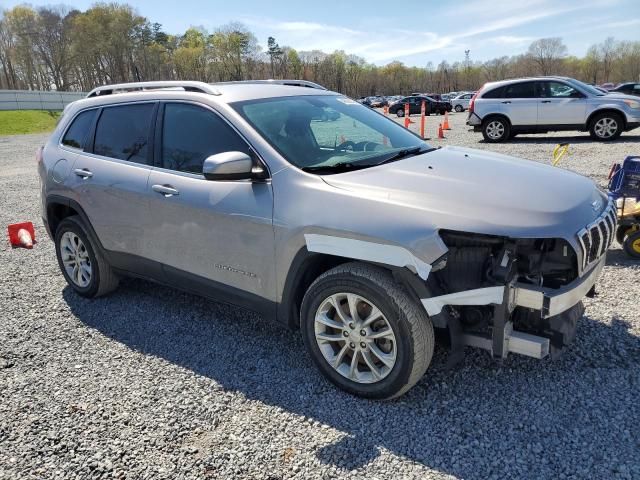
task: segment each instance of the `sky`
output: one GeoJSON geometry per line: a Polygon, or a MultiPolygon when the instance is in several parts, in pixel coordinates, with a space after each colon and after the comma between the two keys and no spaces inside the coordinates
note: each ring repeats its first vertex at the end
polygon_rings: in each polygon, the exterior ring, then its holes
{"type": "MultiPolygon", "coordinates": [[[[255,34],[260,45],[265,49],[268,36],[273,36],[281,46],[290,46],[298,50],[318,49],[327,52],[342,50],[362,57],[369,62],[381,65],[397,60],[409,65],[421,66],[446,60],[451,63],[464,60],[465,50],[470,50],[471,61],[482,61],[501,56],[524,53],[533,39],[561,36],[571,55],[582,56],[591,45],[612,36],[619,40],[640,40],[640,0],[450,0],[394,1],[368,0],[273,1],[255,0],[226,1],[212,0],[182,0],[175,2],[152,0],[125,1],[152,22],[160,22],[167,33],[182,33],[191,26],[203,27],[210,31],[229,22],[242,22],[255,34]]],[[[82,10],[89,8],[94,1],[76,0],[32,1],[28,4],[35,6],[63,3],[82,10]]],[[[24,2],[9,0],[0,0],[0,7],[9,8],[24,2]]]]}

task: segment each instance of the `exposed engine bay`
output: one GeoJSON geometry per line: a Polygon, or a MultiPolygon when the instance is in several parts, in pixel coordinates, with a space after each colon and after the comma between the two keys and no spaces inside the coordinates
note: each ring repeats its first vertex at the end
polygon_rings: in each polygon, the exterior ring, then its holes
{"type": "MultiPolygon", "coordinates": [[[[434,267],[428,281],[430,295],[443,295],[495,286],[524,285],[549,289],[558,289],[578,279],[578,261],[575,251],[564,239],[512,239],[501,237],[444,231],[440,234],[449,251],[434,267]]],[[[555,358],[574,338],[578,320],[584,311],[581,301],[561,314],[545,318],[540,310],[511,305],[506,297],[502,305],[448,305],[434,320],[434,326],[447,326],[452,348],[456,349],[470,342],[463,341],[472,335],[476,338],[491,340],[490,348],[495,356],[506,356],[505,349],[496,338],[495,329],[508,329],[549,339],[549,354],[555,358]]]]}

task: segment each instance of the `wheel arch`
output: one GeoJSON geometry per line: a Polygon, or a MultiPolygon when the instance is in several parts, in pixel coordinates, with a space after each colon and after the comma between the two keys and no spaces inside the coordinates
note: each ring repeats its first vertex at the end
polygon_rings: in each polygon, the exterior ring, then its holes
{"type": "Polygon", "coordinates": [[[300,309],[304,295],[314,280],[327,271],[341,264],[352,261],[354,259],[321,253],[311,252],[304,245],[294,257],[287,273],[283,287],[282,298],[277,307],[277,319],[292,329],[298,329],[300,326],[300,309]]]}
{"type": "Polygon", "coordinates": [[[61,221],[70,216],[76,215],[80,217],[86,229],[92,243],[100,249],[104,255],[105,251],[88,217],[79,203],[69,198],[56,195],[49,195],[46,200],[46,210],[47,226],[52,239],[55,239],[56,231],[61,221]]]}
{"type": "Polygon", "coordinates": [[[491,113],[484,116],[482,120],[482,124],[483,126],[492,119],[495,118],[501,118],[505,119],[508,123],[511,128],[513,125],[510,119],[507,114],[501,112],[497,112],[495,113],[491,113]]]}
{"type": "Polygon", "coordinates": [[[627,123],[626,116],[623,111],[613,107],[605,107],[593,111],[589,116],[586,123],[586,128],[589,129],[592,127],[593,122],[596,117],[604,113],[614,114],[621,118],[623,125],[623,130],[626,129],[627,123]]]}

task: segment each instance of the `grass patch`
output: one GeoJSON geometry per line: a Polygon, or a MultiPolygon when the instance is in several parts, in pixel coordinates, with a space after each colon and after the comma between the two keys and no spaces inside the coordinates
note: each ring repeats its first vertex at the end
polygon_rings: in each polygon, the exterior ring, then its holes
{"type": "Polygon", "coordinates": [[[38,133],[52,131],[55,127],[61,112],[29,110],[23,111],[0,111],[0,136],[7,135],[38,133]]]}

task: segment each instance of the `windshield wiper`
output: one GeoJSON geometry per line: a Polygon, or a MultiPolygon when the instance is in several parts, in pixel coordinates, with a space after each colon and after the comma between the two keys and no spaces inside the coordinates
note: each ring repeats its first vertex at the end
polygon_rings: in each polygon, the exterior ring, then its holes
{"type": "Polygon", "coordinates": [[[376,166],[388,163],[399,160],[408,156],[413,155],[428,153],[438,149],[435,147],[425,149],[421,146],[408,149],[404,149],[394,153],[376,163],[369,165],[372,166],[376,166]]]}
{"type": "Polygon", "coordinates": [[[339,162],[332,165],[323,165],[304,167],[302,169],[303,171],[313,173],[325,172],[330,173],[337,173],[365,168],[371,165],[365,164],[361,165],[350,162],[339,162]]]}

